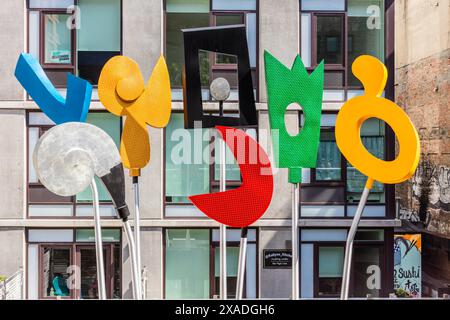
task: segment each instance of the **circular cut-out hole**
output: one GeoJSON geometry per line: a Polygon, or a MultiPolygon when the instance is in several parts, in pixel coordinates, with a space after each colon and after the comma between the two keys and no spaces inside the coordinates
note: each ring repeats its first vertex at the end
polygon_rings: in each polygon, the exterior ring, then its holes
{"type": "Polygon", "coordinates": [[[298,124],[298,117],[297,117],[299,110],[301,113],[302,109],[301,106],[297,103],[290,103],[286,109],[284,116],[285,127],[287,132],[290,136],[296,136],[301,130],[302,124],[298,124]]]}

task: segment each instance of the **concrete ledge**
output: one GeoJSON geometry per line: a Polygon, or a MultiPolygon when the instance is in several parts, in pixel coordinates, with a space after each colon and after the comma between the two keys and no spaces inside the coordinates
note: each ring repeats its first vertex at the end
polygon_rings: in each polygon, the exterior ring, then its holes
{"type": "MultiPolygon", "coordinates": [[[[94,227],[94,221],[90,219],[14,219],[0,220],[0,227],[16,227],[39,228],[58,228],[89,227],[94,227]]],[[[210,228],[219,227],[218,223],[209,219],[174,219],[154,220],[146,219],[141,221],[141,227],[165,227],[169,228],[178,227],[201,227],[210,228]]],[[[299,224],[300,227],[344,228],[351,226],[351,219],[300,219],[299,224]]],[[[393,227],[400,227],[402,224],[400,220],[380,219],[363,219],[360,223],[360,227],[372,227],[376,228],[393,227]]],[[[256,227],[291,227],[291,219],[261,219],[251,226],[256,227]]],[[[122,227],[121,220],[111,219],[102,219],[102,227],[122,227]]],[[[130,220],[132,226],[134,221],[130,220]]]]}

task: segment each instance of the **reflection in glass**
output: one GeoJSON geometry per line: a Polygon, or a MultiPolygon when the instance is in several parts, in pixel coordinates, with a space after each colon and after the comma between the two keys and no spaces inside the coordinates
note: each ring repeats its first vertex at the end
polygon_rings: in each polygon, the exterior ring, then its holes
{"type": "MultiPolygon", "coordinates": [[[[80,297],[83,299],[98,299],[97,269],[96,262],[96,255],[95,248],[81,248],[80,251],[80,260],[81,280],[80,297]]],[[[108,265],[105,261],[108,261],[107,250],[103,249],[103,254],[105,269],[108,265]]],[[[106,273],[105,273],[105,277],[107,280],[106,273]]]]}
{"type": "Polygon", "coordinates": [[[343,16],[317,16],[317,62],[320,63],[323,59],[325,62],[325,64],[343,64],[343,36],[342,32],[343,28],[343,16]]]}
{"type": "Polygon", "coordinates": [[[318,296],[336,296],[340,294],[341,287],[342,281],[342,277],[344,257],[344,247],[319,247],[319,280],[319,289],[318,296]]]}
{"type": "Polygon", "coordinates": [[[319,148],[318,153],[316,173],[316,180],[321,181],[332,181],[341,180],[341,158],[339,150],[336,143],[335,138],[334,132],[326,131],[321,132],[319,148]]]}
{"type": "MultiPolygon", "coordinates": [[[[227,249],[227,296],[230,300],[235,298],[237,281],[237,275],[239,255],[239,247],[232,247],[228,246],[227,249]]],[[[216,247],[214,251],[215,257],[214,263],[215,269],[215,277],[214,275],[215,286],[214,295],[220,296],[220,248],[216,247]]],[[[245,283],[244,285],[244,293],[245,291],[245,283]]]]}
{"type": "MultiPolygon", "coordinates": [[[[384,149],[385,135],[385,125],[383,121],[375,118],[370,118],[364,122],[361,128],[361,139],[362,143],[371,154],[380,159],[384,159],[385,155],[384,149]]],[[[363,191],[367,178],[349,163],[347,161],[347,201],[353,203],[358,203],[363,191]]],[[[374,183],[368,198],[368,203],[384,203],[384,185],[378,182],[374,182],[374,183]]]]}
{"type": "Polygon", "coordinates": [[[60,248],[44,247],[43,250],[42,260],[43,276],[43,297],[65,297],[70,296],[70,291],[67,284],[67,281],[69,277],[68,268],[71,264],[70,262],[71,252],[70,248],[60,248]]]}
{"type": "Polygon", "coordinates": [[[187,197],[191,195],[209,193],[209,165],[205,160],[203,156],[203,150],[209,150],[209,129],[184,129],[184,121],[183,114],[172,114],[170,121],[166,129],[165,136],[166,143],[165,168],[165,191],[166,201],[172,203],[190,203],[187,197]],[[194,142],[197,137],[202,140],[194,142]],[[194,149],[194,145],[199,146],[194,149]]]}
{"type": "Polygon", "coordinates": [[[205,27],[209,26],[209,13],[172,13],[166,12],[166,58],[169,71],[172,89],[174,87],[182,87],[182,82],[181,75],[184,59],[183,38],[181,29],[199,27],[205,27]]]}
{"type": "Polygon", "coordinates": [[[351,67],[355,59],[359,56],[365,54],[375,56],[384,62],[384,1],[380,0],[348,0],[348,7],[348,85],[361,87],[361,84],[351,71],[351,67]]]}
{"type": "Polygon", "coordinates": [[[210,287],[209,283],[210,269],[210,235],[209,230],[191,229],[173,229],[171,230],[166,230],[165,287],[165,294],[167,299],[208,299],[210,296],[210,287]]]}
{"type": "Polygon", "coordinates": [[[353,283],[353,297],[359,297],[366,298],[369,294],[373,297],[380,297],[381,281],[380,260],[380,249],[373,247],[363,247],[355,246],[353,254],[352,283],[353,283]]]}
{"type": "Polygon", "coordinates": [[[45,24],[44,23],[45,31],[45,55],[44,62],[50,64],[71,64],[71,30],[67,27],[66,22],[69,17],[67,14],[44,14],[45,24]]]}

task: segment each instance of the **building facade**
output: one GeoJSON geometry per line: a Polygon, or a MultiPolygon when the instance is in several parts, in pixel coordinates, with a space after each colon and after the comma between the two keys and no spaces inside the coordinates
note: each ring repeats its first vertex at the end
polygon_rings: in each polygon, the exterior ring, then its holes
{"type": "MultiPolygon", "coordinates": [[[[168,126],[165,130],[150,128],[151,161],[141,174],[141,253],[146,281],[145,292],[148,299],[175,298],[216,298],[219,293],[219,226],[192,206],[187,199],[188,195],[218,191],[218,165],[205,163],[181,164],[174,161],[172,155],[180,145],[177,136],[183,129],[181,76],[183,60],[182,28],[236,24],[245,24],[258,114],[259,126],[252,134],[262,138],[269,128],[263,54],[267,50],[289,67],[299,53],[309,71],[321,61],[325,60],[325,84],[321,135],[317,169],[303,169],[300,214],[300,297],[305,298],[338,298],[340,291],[345,240],[366,179],[341,156],[334,138],[334,127],[337,113],[346,100],[363,93],[361,85],[351,72],[351,64],[360,54],[370,54],[384,61],[390,73],[384,96],[394,100],[394,0],[388,0],[135,0],[3,0],[0,12],[1,41],[0,118],[3,124],[0,128],[0,198],[4,206],[0,213],[0,274],[8,276],[23,267],[25,292],[28,299],[80,298],[97,298],[91,195],[88,190],[73,197],[60,197],[49,192],[38,180],[32,164],[33,148],[40,136],[53,124],[27,95],[13,75],[16,62],[21,52],[28,52],[38,58],[49,78],[61,93],[65,94],[65,73],[70,72],[88,80],[95,86],[88,121],[104,129],[119,145],[122,120],[107,112],[99,101],[96,86],[102,65],[112,56],[122,54],[137,61],[146,80],[160,55],[165,55],[171,79],[173,112],[168,126]]],[[[394,228],[401,226],[396,214],[394,186],[374,184],[356,238],[351,286],[351,297],[387,297],[393,290],[393,250],[394,228]]],[[[244,296],[248,298],[289,298],[291,293],[291,269],[271,266],[268,256],[271,252],[283,252],[291,248],[291,191],[286,170],[280,169],[274,175],[275,190],[272,202],[265,215],[250,228],[244,296]]],[[[132,296],[129,252],[127,243],[107,192],[99,185],[100,193],[108,298],[128,298],[132,296]]],[[[236,62],[232,56],[199,52],[204,111],[213,113],[219,109],[209,96],[209,84],[216,77],[225,77],[231,84],[231,94],[224,107],[227,114],[237,114],[236,89],[236,62]]],[[[361,134],[363,143],[370,152],[387,160],[395,157],[395,141],[391,131],[382,121],[370,119],[364,124],[361,134]]],[[[234,297],[240,230],[227,229],[228,295],[234,297]]],[[[286,122],[289,132],[299,131],[302,125],[301,106],[293,105],[286,113],[286,122]]],[[[240,186],[239,168],[230,160],[227,164],[227,188],[240,186]]],[[[132,205],[131,178],[127,178],[127,200],[132,205]]],[[[214,144],[211,132],[202,132],[207,138],[203,147],[214,144]]],[[[271,143],[269,139],[264,145],[271,154],[271,143]]]]}
{"type": "Polygon", "coordinates": [[[422,149],[421,161],[414,177],[397,188],[397,195],[400,200],[400,216],[405,226],[402,231],[422,234],[422,243],[423,279],[422,284],[424,296],[435,297],[450,293],[450,208],[449,204],[450,180],[449,170],[450,162],[450,121],[448,115],[450,111],[449,83],[450,79],[450,1],[404,1],[397,1],[396,26],[397,33],[396,50],[396,98],[398,105],[402,106],[411,118],[418,130],[421,139],[422,149]]]}

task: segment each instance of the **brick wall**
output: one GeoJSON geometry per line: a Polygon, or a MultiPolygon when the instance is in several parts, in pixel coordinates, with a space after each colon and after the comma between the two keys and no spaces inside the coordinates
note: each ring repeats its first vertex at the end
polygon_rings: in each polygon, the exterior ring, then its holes
{"type": "Polygon", "coordinates": [[[440,53],[396,69],[396,96],[397,104],[403,108],[410,116],[419,133],[421,141],[421,161],[414,177],[396,188],[396,195],[400,197],[401,215],[413,221],[422,221],[428,230],[450,236],[450,82],[450,48],[440,53]]]}

